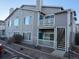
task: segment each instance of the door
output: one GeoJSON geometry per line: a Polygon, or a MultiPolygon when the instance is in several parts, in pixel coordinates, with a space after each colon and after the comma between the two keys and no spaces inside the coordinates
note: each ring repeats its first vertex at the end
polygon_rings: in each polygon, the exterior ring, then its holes
{"type": "Polygon", "coordinates": [[[64,50],[65,48],[65,28],[57,28],[57,49],[59,49],[64,50]]]}

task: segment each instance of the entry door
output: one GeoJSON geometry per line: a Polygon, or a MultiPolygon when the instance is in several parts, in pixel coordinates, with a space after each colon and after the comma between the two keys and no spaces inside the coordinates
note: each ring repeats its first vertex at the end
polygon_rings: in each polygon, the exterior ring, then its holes
{"type": "Polygon", "coordinates": [[[65,28],[57,28],[57,48],[59,49],[63,49],[61,50],[65,49],[65,28]]]}

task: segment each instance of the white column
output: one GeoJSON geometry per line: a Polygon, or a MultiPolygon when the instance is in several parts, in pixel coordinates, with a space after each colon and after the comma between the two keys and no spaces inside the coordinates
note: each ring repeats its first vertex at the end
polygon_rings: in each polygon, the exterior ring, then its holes
{"type": "Polygon", "coordinates": [[[57,49],[57,28],[55,26],[54,31],[54,48],[57,49]]]}

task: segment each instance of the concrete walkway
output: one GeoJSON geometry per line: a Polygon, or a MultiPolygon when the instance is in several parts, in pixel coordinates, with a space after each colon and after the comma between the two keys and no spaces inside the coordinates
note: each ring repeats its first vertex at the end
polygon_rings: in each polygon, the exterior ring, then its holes
{"type": "Polygon", "coordinates": [[[65,51],[55,50],[55,51],[51,53],[53,55],[59,57],[64,58],[65,51]]]}
{"type": "Polygon", "coordinates": [[[55,56],[51,54],[45,52],[35,49],[34,49],[20,45],[12,43],[11,44],[7,44],[5,41],[4,43],[6,43],[5,46],[4,44],[5,48],[9,49],[19,54],[30,57],[32,59],[62,59],[57,56],[55,56]]]}

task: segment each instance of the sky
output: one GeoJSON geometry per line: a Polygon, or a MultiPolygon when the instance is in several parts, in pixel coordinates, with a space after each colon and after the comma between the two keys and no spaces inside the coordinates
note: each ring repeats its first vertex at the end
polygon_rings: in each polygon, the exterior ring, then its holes
{"type": "MultiPolygon", "coordinates": [[[[11,8],[15,8],[13,9],[18,8],[22,5],[35,5],[36,4],[36,0],[0,0],[0,20],[5,20],[9,14],[9,9],[11,8]]],[[[65,9],[72,9],[76,11],[77,15],[77,22],[75,23],[79,23],[79,0],[43,0],[43,5],[56,6],[61,6],[65,9]]]]}

